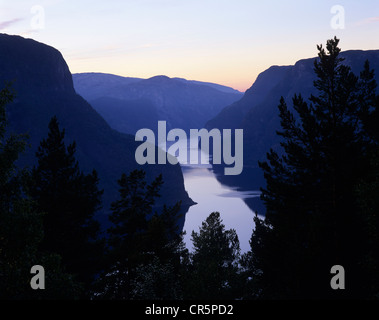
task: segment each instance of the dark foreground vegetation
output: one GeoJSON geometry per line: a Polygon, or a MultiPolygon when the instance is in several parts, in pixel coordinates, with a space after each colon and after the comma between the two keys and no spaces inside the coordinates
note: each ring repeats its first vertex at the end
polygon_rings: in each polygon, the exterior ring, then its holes
{"type": "Polygon", "coordinates": [[[50,120],[48,136],[42,141],[36,154],[37,164],[32,168],[16,168],[17,159],[27,146],[27,135],[11,135],[7,130],[6,107],[16,96],[8,85],[0,93],[0,299],[274,299],[355,298],[374,299],[379,297],[379,98],[373,73],[367,60],[360,75],[354,75],[339,56],[338,38],[327,41],[326,48],[321,47],[313,68],[318,78],[313,84],[318,93],[306,100],[300,95],[294,96],[291,107],[282,97],[279,103],[281,148],[269,151],[266,162],[260,162],[267,184],[261,194],[266,207],[265,219],[256,216],[248,253],[241,254],[235,230],[226,230],[218,212],[211,213],[198,231],[192,233],[193,252],[188,252],[178,225],[180,203],[159,210],[155,205],[164,182],[161,175],[148,185],[144,170],[134,170],[124,174],[118,179],[119,197],[111,206],[110,226],[104,234],[94,216],[103,204],[97,172],[83,173],[75,157],[75,142],[65,145],[65,133],[55,116],[50,120]],[[341,265],[345,270],[346,289],[334,290],[330,287],[331,267],[341,265]],[[33,290],[30,285],[32,265],[42,265],[45,270],[45,290],[33,290]]]}

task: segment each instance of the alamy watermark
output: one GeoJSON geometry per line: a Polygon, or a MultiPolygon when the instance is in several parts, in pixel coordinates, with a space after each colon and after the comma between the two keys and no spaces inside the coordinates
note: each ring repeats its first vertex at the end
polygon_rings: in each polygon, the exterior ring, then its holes
{"type": "Polygon", "coordinates": [[[330,24],[331,28],[335,30],[340,29],[345,29],[345,10],[343,6],[341,5],[335,5],[331,7],[330,12],[333,16],[330,22],[330,24]]]}
{"type": "Polygon", "coordinates": [[[40,30],[45,28],[45,10],[43,6],[39,5],[35,5],[31,7],[30,12],[33,15],[30,21],[30,25],[32,30],[40,30]]]}
{"type": "Polygon", "coordinates": [[[138,130],[135,137],[135,141],[145,141],[136,148],[135,156],[136,162],[141,165],[148,164],[156,164],[156,158],[158,164],[166,164],[167,162],[173,165],[179,163],[177,157],[170,155],[179,155],[184,159],[180,164],[209,164],[209,157],[204,155],[212,154],[212,164],[223,164],[229,166],[224,168],[224,175],[239,175],[243,170],[243,129],[235,129],[233,135],[231,129],[223,129],[222,132],[218,129],[213,129],[209,131],[205,129],[190,129],[190,138],[188,139],[187,134],[183,129],[171,129],[167,134],[166,125],[166,121],[158,121],[158,137],[156,142],[155,133],[150,129],[145,128],[138,130]],[[212,141],[213,148],[210,154],[210,137],[212,141]],[[174,142],[172,143],[167,150],[167,142],[174,142]],[[156,157],[156,145],[158,145],[157,155],[156,157]],[[232,151],[234,145],[234,156],[232,151]],[[190,154],[188,159],[188,149],[190,154]],[[198,147],[200,144],[200,151],[198,147]]]}
{"type": "Polygon", "coordinates": [[[343,266],[339,265],[333,265],[331,269],[331,274],[335,274],[332,278],[330,282],[330,285],[333,290],[345,289],[345,270],[343,266]]]}
{"type": "Polygon", "coordinates": [[[30,273],[35,275],[31,278],[30,285],[33,290],[37,290],[40,289],[44,290],[45,288],[45,271],[43,266],[39,265],[36,265],[32,266],[30,273]]]}

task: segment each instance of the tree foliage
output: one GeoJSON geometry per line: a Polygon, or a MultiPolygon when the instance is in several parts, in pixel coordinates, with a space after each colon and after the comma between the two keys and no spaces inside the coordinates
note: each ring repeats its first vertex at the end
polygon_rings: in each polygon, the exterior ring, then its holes
{"type": "Polygon", "coordinates": [[[202,224],[199,232],[192,231],[192,239],[194,250],[191,254],[191,262],[189,266],[188,278],[186,282],[186,290],[187,298],[194,299],[234,299],[239,298],[239,293],[238,268],[238,264],[240,256],[240,249],[238,237],[234,229],[226,230],[218,212],[212,212],[202,224]]]}
{"type": "Polygon", "coordinates": [[[260,162],[267,184],[262,190],[262,198],[266,207],[266,217],[254,217],[255,226],[250,241],[251,250],[241,256],[238,237],[235,230],[226,230],[219,212],[212,212],[192,236],[193,252],[187,249],[177,225],[181,215],[181,202],[171,207],[156,205],[163,182],[162,174],[148,183],[144,170],[136,170],[121,175],[119,181],[119,199],[111,204],[106,240],[102,239],[95,213],[101,206],[101,192],[96,171],[85,175],[75,157],[76,147],[75,142],[66,146],[65,129],[61,130],[56,116],[50,120],[48,136],[42,140],[36,154],[37,164],[31,171],[16,167],[17,160],[27,145],[27,136],[8,133],[5,105],[11,104],[14,95],[9,85],[0,91],[0,299],[49,299],[70,298],[113,299],[284,299],[379,298],[379,126],[379,98],[373,71],[367,60],[359,76],[354,74],[341,57],[338,38],[334,38],[317,47],[319,55],[314,64],[316,94],[304,99],[300,94],[294,95],[291,106],[281,97],[279,104],[281,151],[269,150],[266,161],[260,162]],[[46,290],[32,290],[30,286],[32,265],[42,265],[46,271],[46,290]],[[333,290],[330,285],[331,269],[335,265],[342,265],[346,272],[346,290],[333,290]]]}
{"type": "Polygon", "coordinates": [[[78,162],[75,158],[75,142],[66,147],[64,139],[65,133],[64,129],[60,130],[57,118],[53,117],[49,124],[49,132],[47,138],[42,140],[36,154],[38,165],[33,168],[30,181],[30,190],[36,205],[37,210],[44,213],[43,223],[44,227],[44,236],[41,246],[44,251],[58,253],[62,258],[62,262],[69,272],[76,276],[77,281],[88,287],[94,279],[95,273],[99,271],[99,258],[103,253],[103,244],[99,237],[100,225],[94,218],[94,214],[100,208],[102,191],[98,189],[98,178],[95,170],[89,174],[84,174],[79,168],[78,162]]]}
{"type": "Polygon", "coordinates": [[[251,241],[252,252],[250,258],[251,271],[255,278],[256,286],[255,294],[260,297],[273,298],[319,298],[366,297],[371,294],[366,290],[365,267],[363,261],[368,241],[363,217],[367,212],[362,213],[357,196],[357,187],[362,180],[370,176],[369,153],[375,146],[368,121],[375,109],[376,85],[367,61],[360,76],[354,75],[349,67],[343,64],[343,59],[340,55],[339,40],[335,38],[327,41],[326,51],[322,45],[318,46],[318,57],[313,66],[318,79],[313,82],[319,95],[312,95],[307,103],[300,94],[293,97],[293,112],[288,108],[286,102],[281,97],[279,108],[282,130],[278,133],[283,139],[281,145],[284,151],[282,155],[272,150],[267,155],[267,161],[260,163],[268,186],[262,190],[262,197],[267,209],[265,221],[256,220],[256,226],[251,241]],[[332,290],[328,281],[330,270],[333,265],[342,265],[349,275],[349,289],[338,292],[332,290]]]}
{"type": "Polygon", "coordinates": [[[48,253],[41,251],[40,244],[44,236],[44,231],[42,222],[43,214],[35,208],[34,204],[28,192],[27,181],[27,171],[16,168],[16,162],[20,154],[25,148],[27,143],[26,135],[7,134],[6,105],[13,101],[14,95],[9,84],[0,93],[0,299],[47,299],[74,298],[78,297],[79,287],[73,280],[71,276],[65,272],[61,265],[60,257],[54,253],[48,253]],[[45,290],[34,291],[30,285],[32,266],[42,264],[46,268],[48,285],[45,290]]]}
{"type": "Polygon", "coordinates": [[[108,267],[99,281],[102,291],[95,294],[98,298],[128,299],[142,299],[148,297],[159,299],[179,298],[180,294],[177,275],[174,271],[179,271],[182,243],[182,236],[179,231],[177,224],[179,217],[180,203],[171,208],[163,207],[159,215],[155,210],[155,199],[159,197],[159,190],[163,183],[162,175],[158,176],[155,180],[147,184],[144,170],[134,170],[129,175],[123,174],[118,181],[120,187],[119,191],[120,199],[112,204],[112,213],[109,218],[113,225],[108,229],[109,241],[108,267]]]}

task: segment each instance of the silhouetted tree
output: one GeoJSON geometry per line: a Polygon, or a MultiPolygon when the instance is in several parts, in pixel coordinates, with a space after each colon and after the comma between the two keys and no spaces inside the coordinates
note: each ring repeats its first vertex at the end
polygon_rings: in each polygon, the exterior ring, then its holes
{"type": "Polygon", "coordinates": [[[6,88],[0,91],[0,299],[51,299],[68,298],[73,299],[78,297],[79,287],[73,281],[70,275],[63,272],[60,257],[55,254],[47,254],[40,251],[39,247],[44,235],[42,223],[42,214],[34,208],[33,203],[28,193],[26,171],[17,169],[15,162],[26,147],[26,135],[6,134],[7,123],[5,106],[13,100],[14,95],[8,85],[6,88]],[[31,268],[35,265],[42,265],[45,269],[45,290],[33,290],[30,284],[31,276],[31,268]]]}
{"type": "Polygon", "coordinates": [[[148,219],[146,232],[142,238],[144,249],[141,253],[144,257],[143,262],[140,263],[136,269],[135,277],[132,281],[132,299],[147,299],[154,300],[167,299],[171,300],[176,299],[181,299],[183,294],[181,282],[182,260],[183,255],[187,254],[183,240],[183,236],[178,227],[178,223],[180,207],[180,201],[176,205],[171,208],[164,206],[161,213],[154,213],[152,217],[148,219]]]}
{"type": "Polygon", "coordinates": [[[87,291],[99,267],[99,259],[103,253],[103,241],[99,238],[100,225],[94,218],[94,213],[100,208],[102,191],[98,189],[98,178],[95,170],[90,174],[85,174],[79,169],[79,165],[75,158],[75,143],[70,144],[66,149],[64,139],[66,131],[60,130],[57,118],[53,117],[50,122],[48,137],[42,140],[36,154],[38,161],[38,165],[32,169],[31,186],[31,193],[36,203],[36,208],[40,211],[45,213],[43,221],[44,225],[44,237],[41,247],[48,252],[58,253],[62,258],[62,262],[69,272],[75,275],[77,280],[83,283],[87,291]]]}
{"type": "Polygon", "coordinates": [[[283,137],[282,145],[284,152],[283,156],[272,150],[267,155],[267,162],[260,163],[268,186],[262,190],[262,198],[266,206],[266,217],[263,221],[256,217],[256,226],[251,241],[252,251],[247,262],[250,267],[255,289],[252,296],[264,298],[319,298],[368,297],[367,283],[363,262],[368,241],[363,217],[357,198],[357,187],[361,179],[370,175],[368,153],[373,143],[366,123],[376,106],[372,104],[376,88],[367,62],[360,77],[355,76],[348,66],[342,64],[343,60],[340,55],[339,40],[335,38],[327,41],[326,50],[320,45],[318,57],[315,61],[314,68],[317,78],[313,83],[318,92],[317,96],[311,95],[308,104],[299,94],[293,97],[293,106],[296,116],[288,108],[282,97],[279,106],[282,130],[277,133],[283,137]],[[331,267],[338,264],[345,268],[347,276],[347,290],[333,291],[330,286],[331,267]]]}
{"type": "Polygon", "coordinates": [[[185,298],[190,299],[233,299],[240,298],[239,268],[238,265],[240,254],[240,250],[238,237],[234,229],[226,230],[218,212],[212,212],[202,224],[199,232],[192,231],[192,236],[191,234],[194,250],[191,254],[191,264],[187,273],[185,284],[185,298]]]}
{"type": "Polygon", "coordinates": [[[160,197],[159,192],[163,182],[162,175],[158,176],[149,186],[145,179],[145,172],[141,170],[134,170],[129,175],[123,174],[118,182],[120,187],[120,198],[111,205],[112,213],[109,218],[113,225],[108,229],[109,237],[109,267],[99,281],[99,292],[95,295],[100,298],[125,299],[172,299],[180,297],[180,286],[177,271],[180,267],[180,260],[182,241],[182,236],[178,229],[178,223],[180,207],[180,203],[171,208],[164,206],[161,213],[154,212],[156,198],[160,197]]]}

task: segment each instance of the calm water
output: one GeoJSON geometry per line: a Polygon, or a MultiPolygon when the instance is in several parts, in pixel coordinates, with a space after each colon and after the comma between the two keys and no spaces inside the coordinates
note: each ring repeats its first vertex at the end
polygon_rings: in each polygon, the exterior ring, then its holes
{"type": "MultiPolygon", "coordinates": [[[[186,232],[185,241],[187,246],[191,251],[192,247],[191,234],[193,230],[197,232],[202,223],[213,211],[219,211],[226,229],[235,229],[239,237],[241,252],[245,252],[249,250],[249,242],[254,226],[253,218],[255,213],[247,206],[243,200],[245,198],[259,197],[259,192],[254,190],[248,191],[240,191],[235,188],[221,184],[217,179],[211,165],[207,164],[195,165],[186,164],[185,158],[181,157],[179,152],[177,155],[182,167],[185,185],[185,187],[189,195],[197,204],[190,207],[186,215],[184,229],[186,232]]],[[[191,153],[192,155],[199,150],[190,149],[189,140],[182,142],[187,146],[187,157],[189,158],[191,153]]],[[[201,154],[204,160],[208,155],[201,154]]]]}

